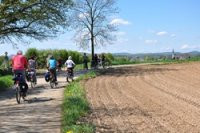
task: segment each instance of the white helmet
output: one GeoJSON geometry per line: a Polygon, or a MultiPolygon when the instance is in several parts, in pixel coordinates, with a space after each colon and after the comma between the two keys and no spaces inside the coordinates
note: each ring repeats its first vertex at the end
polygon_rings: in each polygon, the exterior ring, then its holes
{"type": "Polygon", "coordinates": [[[71,60],[73,58],[70,56],[69,55],[68,60],[71,60]]]}

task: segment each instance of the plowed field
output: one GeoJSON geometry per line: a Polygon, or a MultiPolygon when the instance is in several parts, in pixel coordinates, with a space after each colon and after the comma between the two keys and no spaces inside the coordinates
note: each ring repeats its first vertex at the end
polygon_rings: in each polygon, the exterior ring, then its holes
{"type": "Polygon", "coordinates": [[[160,133],[169,132],[200,132],[200,63],[192,63],[190,64],[160,65],[152,65],[116,68],[108,69],[102,76],[89,80],[84,84],[87,92],[87,97],[91,105],[92,112],[89,120],[96,126],[96,132],[122,132],[126,133],[133,132],[162,132],[160,133]]]}

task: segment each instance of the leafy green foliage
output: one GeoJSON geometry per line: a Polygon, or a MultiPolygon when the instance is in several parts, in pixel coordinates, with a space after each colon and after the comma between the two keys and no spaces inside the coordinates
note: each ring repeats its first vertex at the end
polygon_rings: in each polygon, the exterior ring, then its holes
{"type": "Polygon", "coordinates": [[[0,76],[11,75],[12,73],[12,72],[9,68],[9,70],[4,69],[0,69],[0,76]]]}
{"type": "Polygon", "coordinates": [[[2,91],[12,86],[13,85],[12,76],[3,76],[1,77],[0,78],[0,91],[2,91]]]}
{"type": "Polygon", "coordinates": [[[34,55],[38,55],[36,56],[38,65],[39,68],[45,68],[46,66],[46,62],[47,62],[46,60],[49,54],[53,55],[56,59],[57,60],[61,60],[63,65],[68,58],[68,56],[72,56],[73,61],[77,64],[81,64],[83,59],[82,54],[78,52],[74,51],[60,50],[50,50],[52,49],[46,50],[39,50],[32,48],[30,49],[28,49],[25,56],[30,57],[34,55]]]}
{"type": "Polygon", "coordinates": [[[27,50],[25,56],[26,54],[26,56],[28,59],[32,57],[33,56],[38,57],[39,53],[37,49],[35,48],[31,48],[27,50]]]}
{"type": "Polygon", "coordinates": [[[29,38],[39,40],[47,39],[46,38],[55,36],[61,29],[67,27],[65,26],[69,26],[69,17],[68,12],[69,8],[73,5],[72,0],[1,0],[0,3],[0,41],[3,42],[8,42],[12,41],[13,42],[19,40],[28,40],[29,38]]]}
{"type": "Polygon", "coordinates": [[[4,60],[4,56],[0,56],[0,68],[1,66],[2,65],[4,60]]]}

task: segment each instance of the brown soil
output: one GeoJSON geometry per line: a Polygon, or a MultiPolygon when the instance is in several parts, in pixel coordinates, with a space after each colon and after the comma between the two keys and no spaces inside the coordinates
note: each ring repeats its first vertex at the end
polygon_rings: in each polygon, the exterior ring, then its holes
{"type": "Polygon", "coordinates": [[[200,67],[200,63],[192,63],[190,64],[160,65],[153,65],[139,66],[120,68],[115,68],[106,70],[105,74],[94,79],[88,80],[85,84],[88,99],[91,105],[92,112],[90,118],[91,122],[96,126],[96,132],[122,132],[126,133],[139,132],[153,132],[151,133],[160,132],[200,132],[200,67]]]}

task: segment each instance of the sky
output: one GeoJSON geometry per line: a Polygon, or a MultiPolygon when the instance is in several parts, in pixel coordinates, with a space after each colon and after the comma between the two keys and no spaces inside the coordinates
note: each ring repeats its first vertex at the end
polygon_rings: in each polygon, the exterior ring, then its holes
{"type": "MultiPolygon", "coordinates": [[[[104,52],[117,53],[125,52],[128,53],[144,53],[167,52],[171,52],[173,48],[177,52],[200,51],[200,0],[118,0],[117,6],[119,9],[119,13],[113,16],[112,17],[111,23],[117,24],[119,26],[119,30],[115,33],[117,37],[113,44],[101,47],[98,47],[94,50],[98,53],[104,52]]],[[[32,43],[28,45],[24,44],[19,44],[18,47],[21,50],[25,51],[29,48],[48,49],[60,49],[75,50],[83,52],[90,52],[90,49],[86,50],[81,49],[77,46],[73,40],[73,31],[67,31],[66,33],[59,36],[59,37],[47,40],[41,42],[37,41],[32,41],[32,43]]],[[[10,54],[14,54],[19,49],[13,48],[11,44],[4,44],[0,46],[0,56],[7,50],[10,54]]]]}

